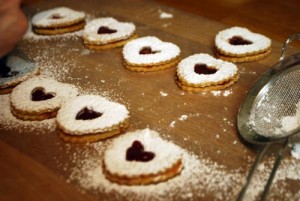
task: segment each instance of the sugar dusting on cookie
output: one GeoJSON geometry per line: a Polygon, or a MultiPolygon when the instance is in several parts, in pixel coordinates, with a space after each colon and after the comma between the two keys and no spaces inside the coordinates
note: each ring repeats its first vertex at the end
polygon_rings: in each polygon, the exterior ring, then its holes
{"type": "MultiPolygon", "coordinates": [[[[173,178],[165,182],[153,185],[141,186],[129,186],[113,183],[106,179],[102,171],[102,157],[106,147],[111,141],[101,142],[88,145],[93,149],[92,153],[89,151],[79,151],[73,154],[73,162],[75,165],[69,170],[71,173],[68,178],[68,181],[78,185],[80,191],[95,194],[103,194],[108,195],[102,200],[118,199],[142,200],[165,200],[171,197],[177,200],[196,200],[203,199],[208,194],[213,195],[214,200],[231,200],[236,197],[246,177],[246,173],[242,173],[241,169],[229,169],[201,155],[196,155],[184,149],[180,148],[183,158],[184,168],[179,176],[173,178]]],[[[273,186],[277,191],[270,191],[270,198],[274,197],[283,193],[292,199],[297,196],[290,191],[280,187],[286,179],[300,180],[300,160],[284,159],[282,164],[279,169],[274,181],[273,186]]],[[[269,173],[270,166],[274,161],[272,160],[265,162],[261,165],[257,174],[256,173],[247,193],[247,200],[255,200],[262,190],[269,173]]],[[[248,158],[249,164],[253,162],[248,158]]],[[[221,150],[217,150],[221,154],[221,150]]]]}

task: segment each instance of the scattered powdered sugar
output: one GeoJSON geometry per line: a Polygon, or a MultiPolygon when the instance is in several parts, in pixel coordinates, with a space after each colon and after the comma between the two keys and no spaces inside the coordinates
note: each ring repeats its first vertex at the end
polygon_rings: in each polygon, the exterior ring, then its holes
{"type": "Polygon", "coordinates": [[[181,115],[179,119],[181,121],[187,120],[188,116],[186,115],[181,115]]]}
{"type": "Polygon", "coordinates": [[[102,156],[105,149],[104,143],[100,142],[100,145],[96,143],[92,145],[98,155],[85,154],[84,158],[77,158],[75,159],[77,163],[73,169],[68,181],[78,183],[82,190],[94,191],[108,195],[110,196],[104,200],[109,200],[113,199],[124,200],[165,200],[171,198],[175,200],[179,199],[184,200],[192,200],[203,197],[209,193],[213,194],[218,200],[230,200],[236,193],[240,187],[243,175],[240,174],[238,170],[227,171],[226,168],[219,165],[209,160],[200,158],[180,148],[183,155],[183,160],[184,168],[179,176],[177,176],[165,182],[151,185],[139,186],[132,186],[120,185],[113,183],[106,179],[102,172],[102,161],[100,156],[102,156]]]}
{"type": "Polygon", "coordinates": [[[168,93],[161,91],[160,90],[160,95],[166,97],[164,96],[168,96],[168,93]]]}
{"type": "Polygon", "coordinates": [[[10,108],[9,95],[0,95],[0,121],[1,129],[8,130],[16,129],[21,133],[28,133],[34,131],[39,131],[33,133],[40,134],[44,134],[49,133],[55,131],[56,127],[55,118],[45,120],[41,121],[24,121],[20,120],[13,116],[10,110],[10,108]],[[25,130],[26,132],[23,131],[25,130]]]}
{"type": "Polygon", "coordinates": [[[159,15],[160,19],[169,19],[174,17],[173,14],[165,12],[161,10],[159,10],[159,15]]]}
{"type": "MultiPolygon", "coordinates": [[[[102,159],[106,148],[111,142],[110,141],[100,142],[89,144],[89,151],[79,151],[73,155],[73,160],[74,166],[70,169],[71,173],[68,178],[68,182],[76,183],[81,191],[101,195],[101,200],[111,200],[115,199],[122,200],[190,200],[197,200],[205,198],[208,195],[212,195],[214,200],[234,200],[237,196],[246,178],[246,174],[241,173],[241,169],[229,169],[209,159],[204,158],[200,155],[196,155],[184,149],[179,148],[183,154],[183,160],[184,168],[181,174],[167,181],[156,184],[140,186],[130,186],[113,183],[106,179],[102,171],[102,159]]],[[[288,179],[296,181],[300,179],[300,160],[288,158],[283,160],[274,180],[269,196],[270,200],[283,195],[285,198],[293,200],[298,195],[282,187],[288,185],[284,182],[288,179]]],[[[245,200],[255,200],[259,196],[263,189],[270,172],[270,168],[275,159],[271,159],[260,164],[246,193],[245,200]]]]}

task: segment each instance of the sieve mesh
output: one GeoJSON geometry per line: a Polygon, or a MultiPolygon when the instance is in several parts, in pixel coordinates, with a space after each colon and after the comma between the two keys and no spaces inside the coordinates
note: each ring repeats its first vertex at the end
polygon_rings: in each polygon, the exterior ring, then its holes
{"type": "Polygon", "coordinates": [[[291,116],[295,116],[296,112],[296,105],[300,100],[300,65],[299,65],[285,71],[278,76],[269,81],[267,85],[262,89],[252,105],[250,112],[249,123],[251,128],[258,134],[264,136],[286,135],[285,131],[282,129],[282,121],[283,117],[291,116]]]}

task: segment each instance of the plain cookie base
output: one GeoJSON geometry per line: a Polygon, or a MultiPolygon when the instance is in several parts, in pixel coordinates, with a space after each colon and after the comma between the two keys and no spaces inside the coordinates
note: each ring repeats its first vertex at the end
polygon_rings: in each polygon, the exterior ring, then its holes
{"type": "Polygon", "coordinates": [[[99,45],[95,43],[92,43],[88,41],[87,40],[86,42],[84,38],[84,44],[88,49],[95,50],[100,50],[111,49],[121,47],[123,46],[130,41],[138,37],[137,34],[133,34],[133,35],[126,39],[124,39],[119,41],[111,42],[107,44],[103,44],[99,45]]]}
{"type": "Polygon", "coordinates": [[[78,31],[84,28],[85,24],[85,22],[84,20],[75,24],[64,26],[66,27],[43,28],[33,26],[33,30],[36,34],[43,35],[54,35],[68,33],[78,31]]]}
{"type": "Polygon", "coordinates": [[[217,49],[216,48],[214,53],[216,57],[225,61],[227,61],[237,63],[247,62],[259,60],[264,58],[270,54],[271,52],[271,48],[270,48],[268,49],[267,49],[262,52],[254,52],[251,54],[241,55],[235,56],[237,55],[230,55],[229,53],[221,52],[217,49]]]}
{"type": "Polygon", "coordinates": [[[92,133],[80,135],[75,135],[69,134],[61,129],[58,123],[58,129],[59,127],[58,133],[59,137],[66,142],[76,143],[80,143],[95,142],[97,141],[106,139],[122,133],[126,131],[126,130],[129,126],[129,124],[128,120],[125,120],[125,121],[116,126],[111,130],[103,132],[96,133],[92,133]]]}
{"type": "Polygon", "coordinates": [[[102,169],[105,176],[109,181],[117,183],[123,185],[143,185],[154,184],[166,181],[180,174],[182,169],[183,169],[183,165],[181,159],[179,159],[176,163],[171,166],[170,168],[156,174],[150,174],[142,175],[137,177],[121,176],[114,174],[110,173],[106,168],[103,160],[103,167],[102,169]]]}
{"type": "Polygon", "coordinates": [[[235,76],[228,80],[222,83],[220,83],[215,85],[203,86],[205,87],[198,86],[200,87],[188,85],[185,83],[181,82],[177,76],[175,77],[175,81],[179,88],[182,90],[193,93],[207,92],[208,91],[222,90],[229,87],[235,83],[239,79],[239,75],[237,73],[235,76]]]}
{"type": "Polygon", "coordinates": [[[132,65],[126,62],[126,60],[122,60],[124,61],[122,62],[125,68],[132,71],[141,72],[150,72],[164,70],[172,67],[177,65],[180,61],[180,57],[177,57],[173,59],[166,62],[157,64],[141,65],[132,65]]]}
{"type": "Polygon", "coordinates": [[[39,114],[27,113],[22,113],[17,110],[11,105],[10,108],[11,108],[11,112],[16,118],[27,121],[41,121],[47,119],[53,118],[56,117],[58,109],[56,110],[51,112],[47,112],[39,114]]]}

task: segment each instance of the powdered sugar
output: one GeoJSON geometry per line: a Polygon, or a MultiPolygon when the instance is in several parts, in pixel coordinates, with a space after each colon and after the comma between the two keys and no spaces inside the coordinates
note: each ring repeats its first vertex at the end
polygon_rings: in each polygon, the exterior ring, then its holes
{"type": "Polygon", "coordinates": [[[127,109],[124,105],[114,102],[109,101],[103,97],[95,95],[82,95],[75,98],[62,106],[57,115],[57,122],[62,129],[66,132],[74,135],[78,135],[94,133],[109,131],[115,126],[125,121],[129,117],[129,113],[127,109]],[[92,119],[88,121],[82,120],[76,120],[76,117],[79,111],[85,107],[96,112],[101,113],[101,117],[92,119]]]}
{"type": "Polygon", "coordinates": [[[144,65],[155,64],[163,62],[168,61],[175,58],[180,55],[180,50],[178,46],[172,43],[168,42],[164,42],[157,38],[158,37],[150,36],[146,36],[148,37],[144,37],[133,40],[129,42],[124,46],[123,51],[123,56],[126,61],[127,62],[131,64],[144,65]],[[145,47],[149,47],[156,53],[152,54],[139,54],[140,50],[145,47]]]}
{"type": "Polygon", "coordinates": [[[210,55],[201,53],[202,54],[195,54],[184,59],[178,64],[177,71],[178,76],[185,80],[186,81],[190,84],[194,84],[197,85],[201,84],[201,86],[209,85],[213,83],[218,83],[228,79],[236,75],[238,70],[236,65],[232,63],[216,59],[210,55]],[[214,68],[218,71],[212,74],[200,74],[196,73],[194,68],[196,64],[204,64],[209,67],[214,68]]]}
{"type": "Polygon", "coordinates": [[[231,27],[233,28],[226,29],[218,33],[215,38],[215,44],[218,49],[227,53],[233,54],[234,55],[247,54],[255,52],[262,51],[270,47],[271,45],[271,40],[265,36],[257,33],[254,33],[249,30],[245,28],[239,27],[231,27]],[[235,36],[239,36],[243,38],[252,42],[252,44],[246,45],[233,45],[228,42],[230,38],[234,37],[235,36]]]}
{"type": "Polygon", "coordinates": [[[11,103],[14,108],[22,113],[31,113],[38,114],[42,113],[55,111],[59,109],[63,103],[72,98],[76,97],[78,94],[78,89],[74,86],[70,84],[62,83],[50,78],[35,77],[23,82],[16,87],[11,94],[11,103]],[[54,97],[47,100],[39,101],[33,101],[31,97],[33,90],[38,88],[43,89],[45,93],[51,93],[54,97]]]}
{"type": "Polygon", "coordinates": [[[75,23],[84,20],[85,16],[85,12],[76,11],[66,7],[57,7],[59,8],[55,8],[40,12],[33,16],[31,21],[34,26],[41,27],[52,27],[63,26],[68,25],[71,21],[71,23],[75,23]],[[53,15],[57,15],[56,17],[52,17],[53,15]]]}
{"type": "Polygon", "coordinates": [[[134,24],[133,23],[125,22],[120,22],[113,18],[109,17],[105,18],[100,18],[92,20],[93,21],[88,22],[84,29],[83,34],[84,42],[90,44],[105,44],[121,40],[126,39],[133,35],[136,29],[134,24]],[[110,30],[115,31],[115,33],[111,33],[99,34],[98,31],[100,27],[104,27],[110,30]]]}

